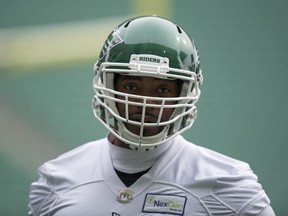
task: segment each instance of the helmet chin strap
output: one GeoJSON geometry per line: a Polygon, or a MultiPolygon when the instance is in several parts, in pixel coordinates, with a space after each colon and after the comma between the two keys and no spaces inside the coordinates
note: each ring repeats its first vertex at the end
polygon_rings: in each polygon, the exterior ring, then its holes
{"type": "Polygon", "coordinates": [[[123,123],[118,123],[119,133],[119,134],[123,140],[123,141],[127,143],[131,149],[136,150],[143,151],[147,151],[153,149],[157,147],[157,145],[164,143],[166,141],[165,138],[166,137],[168,136],[169,126],[167,126],[161,131],[155,135],[151,136],[142,136],[142,137],[133,133],[127,129],[123,123]]]}

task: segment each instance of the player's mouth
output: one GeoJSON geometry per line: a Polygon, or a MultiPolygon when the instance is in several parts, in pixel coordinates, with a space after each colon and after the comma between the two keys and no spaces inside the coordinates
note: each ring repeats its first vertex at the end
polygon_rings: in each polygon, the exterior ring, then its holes
{"type": "MultiPolygon", "coordinates": [[[[149,126],[145,125],[143,129],[143,136],[152,136],[160,132],[163,128],[164,127],[154,126],[149,126]]],[[[128,130],[135,134],[139,135],[141,130],[141,126],[139,125],[131,124],[127,123],[125,124],[128,130]]],[[[144,123],[156,123],[158,119],[157,116],[154,115],[150,113],[149,113],[144,116],[144,123]]],[[[140,113],[134,113],[129,116],[129,118],[131,121],[140,122],[138,123],[142,122],[142,114],[140,113]]]]}
{"type": "MultiPolygon", "coordinates": [[[[144,117],[144,123],[156,123],[158,119],[158,117],[152,114],[146,114],[144,117]]],[[[129,117],[130,120],[135,121],[140,123],[141,121],[142,123],[143,115],[140,113],[134,113],[136,114],[131,114],[129,117]]]]}

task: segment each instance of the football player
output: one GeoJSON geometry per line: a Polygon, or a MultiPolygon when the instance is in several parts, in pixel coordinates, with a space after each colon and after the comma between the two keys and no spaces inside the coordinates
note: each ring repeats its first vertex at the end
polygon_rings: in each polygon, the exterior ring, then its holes
{"type": "Polygon", "coordinates": [[[79,215],[92,216],[181,215],[193,216],[220,215],[247,215],[270,216],[275,215],[270,205],[269,199],[248,164],[194,144],[183,138],[180,134],[190,128],[197,116],[196,104],[200,96],[200,86],[203,80],[198,53],[193,40],[189,36],[181,27],[166,19],[155,16],[144,16],[130,19],[117,26],[108,37],[94,66],[95,74],[93,85],[95,93],[93,100],[93,111],[96,118],[110,131],[105,138],[85,144],[42,165],[39,169],[40,180],[31,184],[30,201],[30,215],[64,216],[79,215]]]}

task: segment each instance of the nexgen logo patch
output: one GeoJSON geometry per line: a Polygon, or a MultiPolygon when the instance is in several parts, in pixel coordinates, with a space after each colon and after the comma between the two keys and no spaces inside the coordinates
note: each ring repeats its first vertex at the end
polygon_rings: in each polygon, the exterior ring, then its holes
{"type": "Polygon", "coordinates": [[[179,196],[166,194],[148,194],[150,193],[146,194],[146,195],[142,211],[146,213],[160,213],[178,215],[183,215],[184,213],[187,198],[183,196],[179,196]]]}

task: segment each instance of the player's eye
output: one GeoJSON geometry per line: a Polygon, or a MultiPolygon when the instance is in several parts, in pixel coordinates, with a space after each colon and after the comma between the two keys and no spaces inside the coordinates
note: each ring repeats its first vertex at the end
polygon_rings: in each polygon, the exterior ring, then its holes
{"type": "Polygon", "coordinates": [[[170,89],[168,88],[162,87],[158,89],[158,92],[164,94],[171,92],[170,91],[170,89]]]}
{"type": "Polygon", "coordinates": [[[125,89],[129,91],[133,91],[137,89],[136,85],[132,83],[127,83],[124,87],[125,89]]]}

